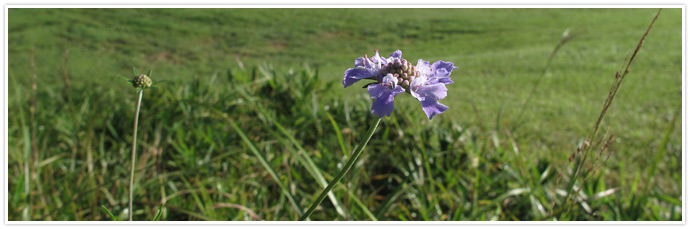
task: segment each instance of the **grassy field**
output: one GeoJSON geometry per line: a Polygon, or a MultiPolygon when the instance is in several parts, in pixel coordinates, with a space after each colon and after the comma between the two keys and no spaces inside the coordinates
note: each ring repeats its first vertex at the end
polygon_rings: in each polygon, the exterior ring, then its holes
{"type": "Polygon", "coordinates": [[[658,9],[10,9],[8,13],[9,91],[8,144],[9,220],[111,220],[101,206],[110,210],[120,221],[127,218],[130,158],[136,92],[123,78],[132,78],[132,66],[145,73],[151,68],[157,87],[145,91],[139,125],[134,220],[151,220],[163,204],[161,220],[296,220],[334,176],[376,117],[370,113],[371,100],[362,83],[342,89],[343,71],[352,67],[354,59],[379,49],[384,56],[400,48],[407,60],[450,61],[457,66],[444,103],[451,109],[429,121],[413,97],[399,96],[393,116],[383,120],[359,162],[310,219],[315,220],[681,220],[682,168],[681,127],[682,9],[664,9],[650,32],[601,127],[600,139],[613,135],[605,153],[594,148],[594,157],[585,166],[587,178],[574,183],[578,193],[571,203],[563,200],[576,163],[568,159],[592,132],[617,71],[634,50],[658,9]],[[560,47],[547,67],[547,61],[566,30],[572,38],[560,47]],[[285,191],[295,198],[297,207],[289,201],[285,191]],[[268,172],[274,171],[280,184],[268,172]],[[36,89],[31,90],[34,73],[36,89]]]}

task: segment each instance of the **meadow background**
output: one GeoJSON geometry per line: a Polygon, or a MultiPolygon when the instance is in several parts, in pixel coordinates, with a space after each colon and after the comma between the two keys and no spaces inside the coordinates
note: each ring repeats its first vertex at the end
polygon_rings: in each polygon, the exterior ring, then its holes
{"type": "Polygon", "coordinates": [[[375,118],[369,111],[372,101],[361,83],[342,89],[343,71],[352,67],[354,59],[379,49],[384,56],[400,48],[407,60],[451,61],[457,66],[444,103],[451,109],[429,121],[413,97],[398,96],[393,115],[383,120],[359,162],[334,191],[335,201],[327,198],[312,216],[312,220],[681,220],[682,169],[681,128],[682,9],[663,9],[602,125],[602,133],[615,134],[607,151],[587,165],[589,178],[578,184],[578,199],[564,215],[553,212],[564,206],[563,193],[574,165],[568,159],[591,132],[618,69],[634,49],[658,9],[13,9],[8,10],[8,138],[9,220],[111,220],[101,206],[111,210],[120,221],[127,217],[129,166],[136,92],[123,78],[132,78],[132,66],[144,73],[152,69],[156,88],[145,90],[139,123],[134,220],[150,220],[162,204],[162,220],[295,220],[300,216],[256,156],[261,155],[302,209],[306,209],[322,190],[321,181],[330,181],[375,118]],[[544,66],[566,30],[572,36],[544,66]],[[221,111],[240,128],[234,129],[230,121],[216,115],[221,111]]]}

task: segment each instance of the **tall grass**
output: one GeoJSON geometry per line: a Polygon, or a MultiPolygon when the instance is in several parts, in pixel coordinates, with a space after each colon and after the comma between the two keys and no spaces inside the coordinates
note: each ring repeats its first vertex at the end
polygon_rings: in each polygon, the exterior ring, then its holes
{"type": "MultiPolygon", "coordinates": [[[[580,188],[575,188],[578,179],[586,180],[595,168],[602,165],[595,162],[587,162],[591,155],[591,150],[598,148],[600,149],[599,157],[603,154],[607,153],[608,148],[613,142],[613,135],[604,136],[596,142],[595,141],[598,137],[598,132],[602,122],[606,116],[607,112],[612,105],[614,100],[623,81],[630,71],[631,66],[642,46],[645,39],[662,11],[659,9],[639,41],[631,56],[626,61],[621,69],[615,73],[614,81],[611,87],[602,109],[595,123],[592,131],[570,159],[575,161],[575,171],[570,175],[565,198],[565,203],[559,213],[559,218],[563,218],[564,210],[566,214],[572,205],[570,197],[574,192],[579,194],[580,188]],[[585,168],[587,171],[582,174],[585,168]]],[[[652,174],[648,174],[649,179],[652,174]]]]}
{"type": "Polygon", "coordinates": [[[369,141],[373,135],[376,129],[381,121],[381,119],[377,119],[375,123],[369,127],[364,137],[358,145],[346,163],[333,179],[312,204],[305,214],[299,220],[307,220],[314,211],[321,203],[326,196],[350,170],[354,164],[360,156],[369,141]]]}
{"type": "MultiPolygon", "coordinates": [[[[150,93],[142,102],[148,104],[141,117],[142,151],[137,168],[160,166],[160,169],[139,170],[140,183],[134,204],[142,207],[142,211],[132,211],[138,217],[154,218],[160,205],[164,204],[168,214],[161,214],[160,220],[296,220],[301,214],[297,206],[308,206],[324,187],[313,178],[320,173],[326,180],[335,179],[327,175],[342,168],[337,164],[347,158],[346,154],[336,152],[354,145],[367,125],[369,104],[365,97],[358,103],[347,103],[336,98],[316,97],[333,88],[335,84],[320,82],[318,74],[307,69],[280,74],[263,65],[243,70],[234,69],[222,79],[218,73],[205,79],[193,78],[186,82],[172,83],[150,93]],[[221,111],[230,125],[219,125],[214,110],[221,111]],[[337,126],[342,127],[340,136],[333,134],[337,126]],[[231,90],[211,85],[224,85],[231,90]]],[[[347,216],[352,220],[520,220],[543,219],[554,209],[553,202],[564,198],[557,193],[565,183],[553,163],[545,160],[524,160],[514,135],[487,135],[449,120],[433,123],[419,121],[425,118],[413,111],[415,107],[398,106],[393,116],[382,125],[361,157],[368,163],[353,164],[350,190],[343,185],[334,186],[332,192],[337,200],[342,200],[346,192],[360,207],[348,208],[347,216]]],[[[77,176],[60,175],[61,167],[70,164],[71,160],[63,156],[40,162],[41,166],[55,168],[54,180],[43,180],[54,190],[63,188],[65,195],[50,194],[45,206],[36,201],[32,205],[40,206],[26,219],[39,220],[71,220],[89,218],[106,221],[109,217],[97,208],[103,203],[117,217],[121,217],[126,202],[125,167],[127,145],[121,140],[132,134],[124,124],[132,119],[130,106],[113,103],[120,100],[115,92],[98,93],[74,88],[76,103],[83,108],[88,100],[111,103],[109,110],[83,109],[86,119],[98,118],[87,125],[103,132],[83,136],[90,141],[96,141],[94,172],[104,174],[99,183],[90,183],[77,176]],[[91,201],[99,203],[92,209],[91,201]]],[[[606,191],[617,185],[604,181],[602,176],[584,181],[580,186],[590,213],[582,209],[568,213],[572,220],[621,220],[619,210],[645,212],[648,207],[671,215],[640,214],[637,219],[678,220],[680,216],[672,197],[650,193],[614,197],[606,191]],[[626,206],[621,204],[644,197],[650,200],[643,205],[626,206]]],[[[344,220],[331,203],[315,209],[312,220],[344,220]]],[[[24,208],[11,207],[10,217],[16,217],[24,208]]],[[[87,171],[86,164],[76,163],[76,171],[87,171]]],[[[52,130],[56,136],[72,136],[68,132],[62,133],[52,130]]],[[[47,104],[45,110],[60,109],[54,104],[47,104]]],[[[47,116],[38,116],[37,120],[49,120],[47,116]]],[[[72,120],[69,116],[63,116],[64,121],[72,120]]],[[[11,187],[17,187],[12,178],[11,187]]]]}

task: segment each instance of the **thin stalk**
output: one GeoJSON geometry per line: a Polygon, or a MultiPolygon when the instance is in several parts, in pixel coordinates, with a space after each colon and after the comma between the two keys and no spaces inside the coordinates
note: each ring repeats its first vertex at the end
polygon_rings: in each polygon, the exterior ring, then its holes
{"type": "Polygon", "coordinates": [[[327,195],[333,188],[344,176],[352,167],[356,162],[359,157],[368,143],[380,122],[382,120],[378,118],[374,125],[372,125],[366,133],[364,138],[363,138],[346,164],[343,168],[334,178],[328,185],[321,193],[317,199],[311,206],[304,215],[299,218],[300,221],[307,219],[320,204],[325,198],[327,195]]]}
{"type": "Polygon", "coordinates": [[[134,128],[133,137],[132,149],[131,160],[131,168],[129,188],[129,207],[128,211],[129,217],[129,221],[132,221],[133,209],[132,210],[133,188],[134,182],[135,166],[136,146],[137,134],[137,130],[138,120],[141,102],[143,95],[143,90],[142,88],[139,92],[139,98],[137,104],[133,130],[134,128]]]}
{"type": "Polygon", "coordinates": [[[612,104],[622,83],[626,76],[630,72],[630,68],[642,46],[644,41],[658,18],[662,9],[659,9],[641,38],[638,43],[637,46],[632,55],[625,64],[625,68],[620,70],[615,73],[615,79],[608,96],[604,104],[601,112],[594,126],[592,133],[587,137],[582,145],[576,152],[577,157],[576,160],[576,170],[571,175],[568,184],[567,193],[564,200],[564,204],[558,212],[559,218],[561,218],[562,214],[570,211],[569,204],[571,196],[574,195],[573,189],[578,178],[582,171],[584,165],[588,158],[589,153],[591,150],[591,143],[597,136],[600,125],[612,104]]]}
{"type": "MultiPolygon", "coordinates": [[[[525,111],[527,106],[536,93],[539,86],[542,81],[546,76],[547,70],[556,54],[566,42],[570,40],[572,36],[567,29],[563,34],[561,39],[557,45],[552,51],[548,58],[546,63],[542,69],[541,75],[533,85],[532,89],[523,103],[522,103],[519,114],[517,116],[517,121],[523,120],[522,117],[525,111]]],[[[518,126],[514,126],[511,131],[514,131],[518,126]]],[[[522,125],[519,122],[518,125],[522,125]]]]}

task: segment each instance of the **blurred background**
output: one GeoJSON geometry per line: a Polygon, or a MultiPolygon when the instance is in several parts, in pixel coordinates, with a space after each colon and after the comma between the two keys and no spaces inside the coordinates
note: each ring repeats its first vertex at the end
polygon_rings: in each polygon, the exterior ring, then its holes
{"type": "Polygon", "coordinates": [[[594,149],[583,179],[575,183],[576,193],[573,204],[562,201],[575,164],[569,160],[593,129],[617,72],[634,50],[658,9],[150,9],[9,9],[8,14],[8,138],[9,220],[112,220],[102,208],[107,208],[120,220],[126,219],[133,120],[137,94],[126,80],[133,77],[132,68],[143,74],[152,69],[155,88],[145,90],[139,123],[134,220],[151,220],[162,204],[162,220],[295,220],[300,216],[296,208],[307,209],[323,188],[321,181],[330,181],[376,117],[370,113],[371,102],[363,82],[344,89],[341,83],[344,71],[354,66],[354,59],[379,49],[383,57],[398,49],[413,63],[420,59],[455,63],[447,98],[440,101],[451,109],[429,121],[416,100],[409,96],[396,97],[394,115],[383,120],[359,162],[334,191],[335,199],[327,198],[312,216],[312,220],[681,220],[682,166],[681,136],[682,9],[664,9],[654,25],[601,126],[600,134],[612,143],[604,149],[594,149]],[[294,207],[269,172],[273,170],[297,203],[294,207]],[[228,121],[213,114],[223,112],[240,127],[238,132],[228,121]],[[269,168],[258,163],[257,152],[268,162],[269,168]],[[567,213],[558,211],[569,205],[567,213]]]}

